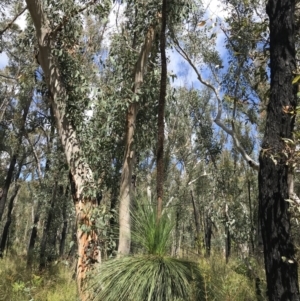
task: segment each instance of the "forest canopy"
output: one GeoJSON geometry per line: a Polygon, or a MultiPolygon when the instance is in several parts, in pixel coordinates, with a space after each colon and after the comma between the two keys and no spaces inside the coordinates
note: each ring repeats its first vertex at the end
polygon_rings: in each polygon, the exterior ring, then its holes
{"type": "Polygon", "coordinates": [[[299,300],[298,267],[300,194],[299,175],[299,122],[297,118],[300,76],[298,51],[300,22],[299,3],[294,0],[243,1],[229,0],[129,0],[125,1],[101,0],[1,0],[0,7],[0,254],[1,267],[0,300],[114,300],[299,300]],[[56,276],[60,279],[51,291],[56,276]]]}

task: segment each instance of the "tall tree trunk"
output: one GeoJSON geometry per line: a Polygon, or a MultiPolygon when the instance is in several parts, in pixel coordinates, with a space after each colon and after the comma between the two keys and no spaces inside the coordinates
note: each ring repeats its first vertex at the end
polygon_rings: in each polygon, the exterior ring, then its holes
{"type": "Polygon", "coordinates": [[[0,221],[1,221],[3,213],[4,213],[5,206],[7,199],[9,188],[12,181],[13,175],[14,170],[17,159],[17,154],[13,154],[12,158],[11,159],[7,174],[1,196],[0,201],[0,221]]]}
{"type": "Polygon", "coordinates": [[[200,254],[201,251],[200,246],[200,221],[199,212],[196,207],[195,201],[194,199],[193,190],[190,190],[192,204],[193,206],[194,215],[196,230],[196,245],[198,254],[200,254]]]}
{"type": "Polygon", "coordinates": [[[61,258],[64,254],[65,250],[65,244],[67,235],[68,227],[67,209],[68,205],[69,193],[69,184],[66,189],[65,194],[63,199],[62,210],[63,226],[62,228],[61,237],[59,245],[59,255],[61,258]]]}
{"type": "MultiPolygon", "coordinates": [[[[130,203],[132,188],[132,175],[135,156],[134,147],[134,135],[136,124],[136,119],[139,107],[138,102],[134,102],[129,105],[126,117],[126,128],[125,151],[121,176],[120,193],[119,222],[119,236],[118,255],[128,255],[130,251],[131,234],[130,215],[130,203]]],[[[146,70],[149,55],[155,36],[154,27],[150,26],[146,36],[144,44],[140,52],[139,57],[136,63],[134,71],[134,83],[133,92],[137,94],[144,80],[144,74],[146,70]]]]}
{"type": "Polygon", "coordinates": [[[249,206],[249,210],[250,228],[250,241],[251,251],[253,255],[255,250],[254,238],[254,234],[253,217],[252,209],[251,192],[251,183],[249,179],[248,182],[248,194],[249,206]]]}
{"type": "Polygon", "coordinates": [[[18,147],[17,145],[16,150],[12,155],[10,163],[2,192],[0,200],[0,221],[1,221],[7,199],[9,188],[11,184],[13,176],[13,174],[18,155],[21,148],[23,136],[25,132],[25,124],[29,110],[32,98],[32,94],[31,92],[26,101],[23,112],[22,117],[19,135],[18,136],[18,147]]]}
{"type": "Polygon", "coordinates": [[[230,262],[229,261],[229,258],[231,254],[231,238],[229,224],[228,206],[226,203],[225,206],[224,215],[225,219],[225,255],[226,263],[230,262]]]}
{"type": "Polygon", "coordinates": [[[288,176],[289,168],[287,159],[284,153],[286,149],[284,138],[292,139],[292,133],[294,126],[296,106],[296,99],[297,87],[292,85],[293,73],[296,69],[295,54],[295,35],[294,24],[295,0],[268,0],[267,11],[270,21],[270,58],[271,78],[270,99],[267,109],[267,116],[265,133],[259,158],[260,163],[259,176],[259,215],[263,240],[265,266],[269,301],[288,300],[293,301],[300,300],[299,293],[297,263],[295,257],[295,251],[291,236],[290,216],[288,211],[289,203],[285,200],[289,198],[288,191],[288,176]]]}
{"type": "Polygon", "coordinates": [[[49,235],[51,224],[53,219],[54,211],[53,213],[54,208],[54,204],[56,200],[57,194],[57,181],[56,181],[53,188],[52,195],[50,203],[50,207],[48,213],[48,214],[45,225],[44,226],[43,236],[41,241],[40,252],[40,270],[43,270],[46,266],[47,256],[46,252],[47,242],[48,237],[49,239],[49,235]]]}
{"type": "Polygon", "coordinates": [[[209,213],[207,211],[205,214],[205,219],[204,223],[205,227],[205,243],[206,253],[206,257],[210,257],[211,249],[211,245],[212,227],[212,221],[209,213]]]}
{"type": "Polygon", "coordinates": [[[17,184],[15,188],[14,192],[10,199],[8,207],[7,218],[2,234],[1,238],[0,247],[0,256],[2,259],[4,252],[7,241],[9,230],[10,224],[11,226],[12,216],[13,204],[16,197],[20,188],[20,185],[17,184]]]}
{"type": "MultiPolygon", "coordinates": [[[[4,252],[4,250],[7,243],[9,231],[9,228],[11,224],[12,220],[12,213],[15,199],[21,186],[18,184],[16,184],[14,191],[10,199],[7,212],[7,218],[6,223],[3,230],[1,238],[0,247],[0,255],[1,257],[4,252]]],[[[22,158],[20,160],[18,165],[18,169],[15,176],[15,182],[19,179],[23,165],[24,159],[25,161],[26,154],[24,153],[22,158]]]]}
{"type": "MultiPolygon", "coordinates": [[[[40,220],[40,216],[42,204],[43,201],[39,198],[37,201],[36,209],[33,202],[32,208],[33,214],[33,225],[31,231],[29,243],[27,253],[27,268],[31,268],[33,263],[34,248],[38,235],[38,224],[40,220]]],[[[51,109],[50,107],[50,112],[52,121],[51,125],[49,142],[48,145],[48,152],[51,153],[52,149],[52,145],[54,137],[55,130],[53,120],[54,119],[53,114],[51,109]]],[[[37,166],[37,169],[39,184],[41,187],[43,186],[42,175],[40,168],[40,161],[33,145],[31,145],[33,151],[37,166]]],[[[50,167],[51,161],[48,156],[45,164],[44,181],[47,176],[50,167]]],[[[28,136],[28,140],[30,144],[30,140],[28,136]]]]}
{"type": "MultiPolygon", "coordinates": [[[[34,248],[37,237],[38,231],[38,225],[40,217],[41,206],[41,202],[42,201],[38,200],[37,208],[35,209],[33,219],[33,225],[31,231],[29,243],[27,251],[27,268],[31,268],[31,267],[33,263],[34,248]]],[[[34,203],[32,206],[34,211],[34,203]]]]}
{"type": "Polygon", "coordinates": [[[166,37],[167,15],[167,0],[162,0],[161,27],[160,41],[161,63],[161,72],[160,93],[158,107],[158,121],[157,125],[158,129],[157,152],[157,220],[159,220],[162,214],[163,200],[164,170],[164,126],[165,108],[165,104],[167,84],[167,69],[166,46],[166,37]]]}
{"type": "Polygon", "coordinates": [[[44,11],[43,5],[41,0],[26,0],[27,6],[35,28],[38,45],[38,60],[41,65],[50,94],[51,104],[55,118],[59,137],[71,172],[72,182],[74,185],[72,193],[75,207],[77,222],[78,260],[77,267],[77,284],[81,300],[86,301],[88,297],[87,291],[84,290],[83,286],[86,273],[89,267],[89,263],[94,263],[100,260],[100,253],[97,248],[97,244],[98,240],[96,232],[90,219],[90,214],[97,203],[95,198],[90,196],[84,196],[83,191],[84,187],[94,185],[93,176],[91,169],[86,163],[83,158],[82,152],[76,131],[66,113],[66,101],[68,95],[64,85],[57,59],[53,53],[57,32],[51,30],[50,23],[44,11]]]}

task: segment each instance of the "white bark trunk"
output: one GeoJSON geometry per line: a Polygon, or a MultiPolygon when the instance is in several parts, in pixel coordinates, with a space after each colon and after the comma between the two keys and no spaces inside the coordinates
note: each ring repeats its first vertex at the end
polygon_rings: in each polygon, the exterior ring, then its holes
{"type": "MultiPolygon", "coordinates": [[[[120,193],[119,222],[119,239],[118,252],[119,256],[124,255],[128,255],[130,251],[131,235],[130,209],[131,197],[131,186],[133,166],[135,153],[134,150],[134,135],[136,123],[136,118],[138,111],[138,103],[135,102],[130,104],[127,112],[126,123],[126,141],[124,159],[121,176],[120,193]]],[[[144,74],[147,67],[148,58],[155,36],[154,28],[150,27],[147,34],[137,62],[135,66],[134,77],[134,93],[138,92],[144,79],[144,74]]]]}

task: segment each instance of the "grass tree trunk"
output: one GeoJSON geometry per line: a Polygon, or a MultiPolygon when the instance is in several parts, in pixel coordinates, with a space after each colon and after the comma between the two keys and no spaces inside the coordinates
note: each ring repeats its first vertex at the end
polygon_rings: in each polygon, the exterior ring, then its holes
{"type": "Polygon", "coordinates": [[[164,171],[164,125],[165,109],[165,105],[167,82],[167,69],[166,46],[166,37],[167,15],[167,0],[163,0],[162,3],[161,26],[160,42],[161,62],[161,72],[160,93],[158,107],[158,124],[157,122],[158,130],[157,153],[157,219],[159,220],[162,214],[163,200],[164,171]]]}
{"type": "MultiPolygon", "coordinates": [[[[118,255],[128,255],[130,251],[131,234],[130,215],[130,209],[132,184],[132,177],[135,153],[134,150],[134,135],[136,124],[136,119],[139,107],[138,102],[134,102],[129,105],[126,118],[126,130],[125,151],[122,169],[120,189],[119,225],[119,234],[118,255]]],[[[144,44],[140,52],[138,60],[135,66],[134,75],[134,83],[133,92],[137,94],[144,80],[144,74],[146,70],[149,55],[155,36],[154,28],[151,26],[147,32],[144,44]]]]}
{"type": "Polygon", "coordinates": [[[38,60],[43,70],[46,82],[48,86],[51,102],[59,137],[72,175],[73,191],[72,190],[77,220],[77,234],[78,252],[77,275],[77,284],[81,300],[87,300],[88,296],[83,287],[83,282],[90,262],[95,262],[99,261],[99,252],[96,247],[97,239],[96,233],[92,228],[92,223],[90,219],[90,214],[96,204],[96,200],[88,195],[84,196],[83,191],[84,187],[93,184],[93,175],[89,166],[84,162],[80,145],[75,129],[66,114],[66,102],[68,95],[64,85],[57,59],[53,53],[57,32],[51,30],[50,23],[44,11],[43,4],[44,2],[40,0],[26,0],[27,6],[35,28],[38,45],[38,60]]]}
{"type": "Polygon", "coordinates": [[[289,166],[285,155],[286,147],[284,138],[292,139],[292,132],[294,127],[297,89],[292,83],[294,74],[296,70],[295,51],[295,27],[294,23],[295,5],[295,0],[269,0],[267,6],[267,12],[269,16],[270,28],[270,59],[271,79],[270,98],[267,110],[267,116],[265,132],[259,159],[260,163],[259,178],[259,215],[263,240],[268,296],[270,301],[285,300],[295,301],[299,300],[298,269],[295,257],[295,251],[292,241],[291,235],[290,216],[288,210],[290,204],[286,201],[289,197],[288,192],[288,178],[289,166]]]}

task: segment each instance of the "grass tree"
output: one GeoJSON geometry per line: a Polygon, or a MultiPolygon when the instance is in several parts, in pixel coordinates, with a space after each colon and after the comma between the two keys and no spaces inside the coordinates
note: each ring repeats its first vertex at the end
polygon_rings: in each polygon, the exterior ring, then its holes
{"type": "Polygon", "coordinates": [[[149,206],[149,202],[145,200],[145,203],[139,204],[136,212],[133,216],[133,224],[132,239],[140,249],[140,254],[133,256],[127,256],[105,262],[97,270],[94,275],[91,289],[94,295],[93,300],[110,301],[119,300],[123,301],[128,300],[149,300],[153,301],[176,300],[200,300],[203,296],[203,286],[202,277],[197,263],[182,259],[173,258],[167,255],[170,247],[170,241],[173,225],[166,212],[163,212],[158,223],[157,218],[156,208],[149,206]]]}

